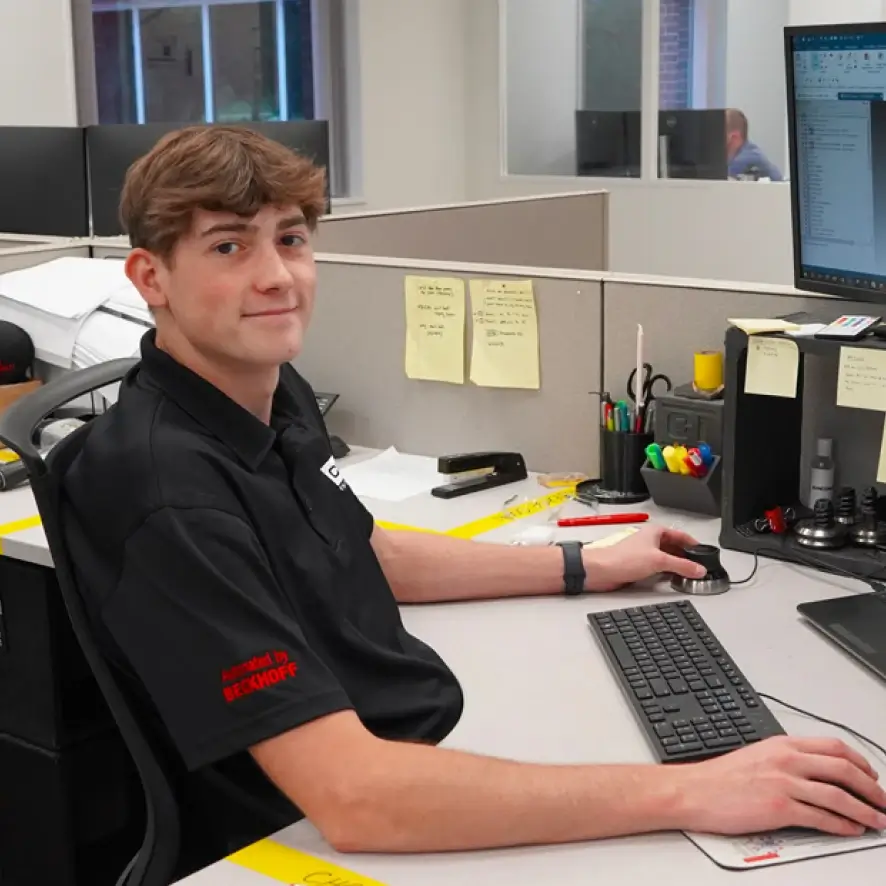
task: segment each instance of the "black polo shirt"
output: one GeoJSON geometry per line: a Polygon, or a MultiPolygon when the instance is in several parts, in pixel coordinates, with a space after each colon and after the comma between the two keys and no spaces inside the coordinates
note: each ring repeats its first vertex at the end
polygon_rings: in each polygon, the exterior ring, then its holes
{"type": "Polygon", "coordinates": [[[436,653],[405,630],[393,594],[370,544],[373,519],[338,473],[313,391],[290,365],[282,367],[269,427],[155,346],[153,330],[142,341],[142,360],[123,382],[117,406],[93,422],[84,446],[66,474],[64,524],[81,585],[106,655],[118,666],[142,716],[167,744],[187,815],[211,824],[201,830],[227,835],[221,853],[297,820],[299,813],[266,778],[246,751],[251,745],[333,712],[352,708],[371,732],[387,739],[438,742],[455,727],[463,706],[458,682],[436,653]]]}

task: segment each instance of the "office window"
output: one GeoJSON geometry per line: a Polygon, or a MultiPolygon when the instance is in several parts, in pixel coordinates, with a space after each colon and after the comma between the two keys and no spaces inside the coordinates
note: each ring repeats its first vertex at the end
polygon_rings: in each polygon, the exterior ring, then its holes
{"type": "Polygon", "coordinates": [[[786,105],[782,34],[795,4],[788,0],[572,0],[502,0],[506,167],[508,174],[586,176],[613,178],[640,177],[643,167],[641,145],[658,146],[655,177],[752,180],[781,177],[786,165],[786,105]],[[642,138],[644,87],[644,33],[658,2],[658,90],[654,97],[656,131],[642,138]]]}
{"type": "Polygon", "coordinates": [[[75,0],[74,13],[91,18],[92,44],[88,50],[94,54],[94,108],[81,114],[85,122],[112,123],[151,122],[234,122],[315,119],[319,108],[330,124],[331,150],[331,184],[333,196],[347,196],[349,177],[345,108],[336,106],[335,96],[344,94],[344,15],[338,0],[108,0],[75,0]]]}

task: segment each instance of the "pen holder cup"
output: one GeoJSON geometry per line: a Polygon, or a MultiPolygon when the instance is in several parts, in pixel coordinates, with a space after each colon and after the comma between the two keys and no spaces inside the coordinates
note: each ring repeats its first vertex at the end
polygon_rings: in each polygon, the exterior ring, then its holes
{"type": "Polygon", "coordinates": [[[601,430],[601,479],[595,491],[595,497],[599,502],[615,504],[621,503],[626,504],[644,501],[649,498],[649,492],[642,476],[641,469],[646,460],[645,448],[655,440],[652,434],[633,433],[601,430]]]}
{"type": "Polygon", "coordinates": [[[702,478],[655,469],[647,461],[640,470],[654,503],[660,507],[716,517],[721,516],[721,492],[722,462],[720,457],[715,455],[706,475],[702,478]]]}

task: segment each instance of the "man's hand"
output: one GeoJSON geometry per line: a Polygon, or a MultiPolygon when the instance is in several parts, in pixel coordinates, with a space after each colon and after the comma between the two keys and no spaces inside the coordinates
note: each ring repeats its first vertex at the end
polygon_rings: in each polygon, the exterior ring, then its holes
{"type": "Polygon", "coordinates": [[[810,828],[840,836],[860,835],[867,828],[886,830],[886,815],[870,807],[886,808],[886,794],[877,781],[878,776],[864,758],[837,739],[824,739],[777,737],[702,763],[685,765],[681,803],[683,810],[679,817],[686,830],[733,835],[792,827],[810,828]]]}
{"type": "Polygon", "coordinates": [[[663,572],[670,572],[688,578],[702,578],[705,574],[705,568],[679,555],[684,548],[699,544],[696,540],[687,534],[680,531],[649,525],[617,544],[602,548],[585,548],[583,555],[584,563],[587,574],[586,589],[590,591],[612,591],[663,572]]]}

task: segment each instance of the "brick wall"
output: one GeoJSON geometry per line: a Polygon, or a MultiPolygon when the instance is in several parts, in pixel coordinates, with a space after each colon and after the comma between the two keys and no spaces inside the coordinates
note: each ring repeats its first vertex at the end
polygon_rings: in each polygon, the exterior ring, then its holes
{"type": "Polygon", "coordinates": [[[660,65],[660,108],[669,110],[689,107],[691,98],[692,66],[692,29],[694,0],[661,0],[660,65]]]}

